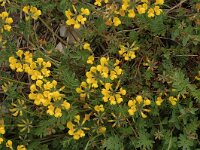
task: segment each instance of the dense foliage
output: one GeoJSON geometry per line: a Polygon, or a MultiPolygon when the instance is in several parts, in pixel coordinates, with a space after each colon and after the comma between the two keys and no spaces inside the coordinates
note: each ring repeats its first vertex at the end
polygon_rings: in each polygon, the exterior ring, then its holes
{"type": "Polygon", "coordinates": [[[61,150],[66,149],[77,150],[81,149],[88,150],[98,149],[115,150],[131,149],[158,150],[197,150],[200,146],[199,134],[200,128],[199,111],[200,103],[200,0],[82,0],[0,0],[0,70],[0,149],[23,150],[61,150]]]}

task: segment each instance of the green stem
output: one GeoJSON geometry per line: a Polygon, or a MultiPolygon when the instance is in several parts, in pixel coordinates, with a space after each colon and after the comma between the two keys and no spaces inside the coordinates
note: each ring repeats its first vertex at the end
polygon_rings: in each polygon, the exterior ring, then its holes
{"type": "Polygon", "coordinates": [[[0,79],[13,82],[26,85],[29,85],[29,83],[27,83],[15,80],[4,77],[1,76],[0,79]]]}
{"type": "Polygon", "coordinates": [[[46,27],[51,33],[55,36],[65,45],[67,45],[67,43],[53,31],[45,21],[39,17],[39,19],[46,27]]]}

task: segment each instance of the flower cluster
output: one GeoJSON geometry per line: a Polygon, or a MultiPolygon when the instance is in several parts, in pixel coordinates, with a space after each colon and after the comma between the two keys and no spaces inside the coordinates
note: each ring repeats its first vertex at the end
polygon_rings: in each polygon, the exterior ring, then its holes
{"type": "MultiPolygon", "coordinates": [[[[51,67],[51,63],[49,61],[45,62],[43,58],[39,58],[38,57],[36,61],[33,60],[33,55],[29,51],[25,52],[21,51],[23,50],[19,50],[16,52],[17,58],[13,56],[9,57],[10,67],[12,70],[16,70],[16,72],[26,72],[31,78],[34,82],[30,87],[30,91],[29,98],[31,100],[33,100],[35,105],[41,105],[47,107],[48,107],[47,113],[50,115],[54,115],[56,117],[61,117],[62,115],[61,109],[67,110],[70,108],[70,104],[65,100],[64,99],[64,95],[59,92],[63,89],[57,89],[57,81],[53,80],[54,81],[50,81],[46,78],[50,76],[50,72],[49,68],[51,67]]],[[[15,111],[14,115],[17,115],[21,111],[14,109],[9,110],[11,111],[15,111]]]]}
{"type": "Polygon", "coordinates": [[[76,92],[80,94],[80,98],[83,99],[87,98],[85,97],[90,98],[90,94],[95,91],[91,88],[91,84],[89,84],[86,82],[82,82],[80,86],[81,87],[76,88],[76,92]]]}
{"type": "Polygon", "coordinates": [[[23,11],[26,15],[26,20],[30,20],[28,19],[33,18],[35,20],[37,20],[42,13],[40,12],[42,11],[33,6],[32,6],[27,5],[23,7],[23,11]]]}
{"type": "Polygon", "coordinates": [[[16,72],[25,72],[29,75],[30,75],[32,80],[44,79],[42,78],[47,77],[51,76],[50,75],[50,71],[51,70],[47,69],[51,67],[51,63],[49,61],[47,62],[44,61],[43,58],[38,58],[35,62],[32,57],[33,57],[32,53],[28,52],[30,51],[23,52],[23,51],[19,49],[16,53],[16,54],[18,57],[19,58],[15,58],[14,56],[9,57],[10,68],[13,70],[16,70],[16,72]]]}
{"type": "Polygon", "coordinates": [[[120,45],[119,55],[124,57],[125,60],[128,61],[133,59],[136,58],[135,51],[139,49],[139,47],[135,46],[135,42],[130,46],[126,47],[122,45],[120,45]]]}
{"type": "Polygon", "coordinates": [[[104,20],[106,20],[105,24],[109,26],[112,26],[113,25],[117,27],[118,26],[122,23],[119,17],[120,17],[118,11],[117,13],[118,8],[117,10],[117,5],[114,3],[110,4],[106,4],[106,8],[104,12],[103,11],[104,15],[103,16],[104,20]]]}
{"type": "Polygon", "coordinates": [[[133,116],[137,111],[141,114],[142,118],[147,118],[147,115],[144,113],[150,112],[150,109],[145,108],[151,104],[151,101],[148,99],[142,99],[144,98],[140,95],[137,95],[135,99],[131,100],[128,101],[128,106],[130,107],[128,111],[129,115],[133,116]]]}
{"type": "Polygon", "coordinates": [[[129,18],[134,18],[135,16],[135,11],[131,6],[130,8],[131,5],[130,0],[122,0],[121,8],[120,8],[118,12],[121,16],[125,16],[127,12],[129,18]]]}
{"type": "Polygon", "coordinates": [[[52,82],[44,80],[37,80],[35,83],[30,86],[30,91],[29,98],[30,100],[34,100],[34,104],[37,105],[41,105],[47,107],[48,107],[47,113],[50,115],[54,115],[57,118],[62,116],[62,111],[60,110],[67,110],[70,108],[70,104],[65,100],[64,99],[64,95],[59,92],[63,89],[57,89],[57,81],[53,80],[52,82]]]}
{"type": "Polygon", "coordinates": [[[111,105],[120,104],[123,100],[122,95],[126,95],[126,90],[121,87],[119,89],[120,82],[118,82],[118,84],[115,88],[115,89],[112,88],[113,84],[109,83],[105,83],[104,87],[101,92],[103,95],[103,100],[104,102],[108,102],[109,101],[111,105]]]}
{"type": "Polygon", "coordinates": [[[103,81],[107,79],[112,81],[122,74],[122,70],[119,65],[120,61],[117,59],[116,58],[115,62],[111,61],[109,61],[109,57],[101,57],[100,60],[100,64],[99,64],[96,66],[91,66],[90,70],[86,72],[86,82],[82,82],[79,88],[76,88],[76,92],[79,93],[81,98],[85,98],[87,96],[88,99],[91,92],[94,92],[94,89],[99,87],[99,84],[104,85],[104,83],[103,81]]]}
{"type": "Polygon", "coordinates": [[[84,119],[81,123],[80,120],[80,115],[76,115],[74,121],[72,122],[73,121],[68,121],[67,124],[67,128],[69,129],[68,134],[73,136],[74,139],[77,140],[85,136],[85,134],[84,130],[89,130],[89,128],[85,127],[82,126],[84,125],[86,120],[84,119]]]}
{"type": "Polygon", "coordinates": [[[150,17],[154,17],[156,15],[160,15],[162,11],[163,10],[161,10],[159,5],[162,5],[164,2],[164,0],[156,0],[154,4],[153,3],[153,7],[148,8],[149,4],[149,1],[147,0],[141,0],[142,4],[141,4],[136,7],[138,14],[143,14],[147,12],[149,18],[150,17]]]}
{"type": "Polygon", "coordinates": [[[0,13],[0,16],[1,20],[0,21],[1,33],[3,33],[4,29],[6,31],[10,31],[12,27],[11,26],[12,22],[13,24],[13,19],[10,17],[9,16],[8,12],[4,11],[5,12],[0,13]]]}
{"type": "MultiPolygon", "coordinates": [[[[110,61],[109,62],[109,57],[105,58],[107,57],[101,57],[100,60],[100,64],[95,67],[97,68],[93,68],[91,66],[92,70],[90,71],[94,70],[92,71],[95,72],[95,69],[97,70],[96,71],[100,74],[102,78],[110,78],[110,80],[113,80],[117,78],[122,74],[122,70],[119,65],[120,63],[120,62],[117,58],[115,61],[115,63],[114,63],[110,61]]],[[[86,75],[89,79],[93,77],[88,75],[87,76],[87,72],[86,75]]]]}
{"type": "Polygon", "coordinates": [[[80,25],[84,25],[87,20],[86,15],[87,17],[90,13],[89,9],[85,8],[81,8],[81,13],[77,12],[76,8],[75,8],[73,4],[73,8],[74,12],[73,14],[70,9],[66,10],[65,13],[65,14],[67,18],[66,24],[70,26],[72,25],[75,29],[78,29],[82,26],[80,25]]]}
{"type": "MultiPolygon", "coordinates": [[[[106,20],[105,24],[109,26],[114,25],[114,26],[118,26],[122,23],[120,19],[120,15],[122,17],[127,16],[130,18],[135,18],[136,14],[136,12],[141,15],[141,14],[145,14],[147,11],[148,17],[153,17],[156,15],[160,15],[162,11],[160,8],[160,5],[163,5],[164,1],[165,0],[154,0],[156,1],[152,4],[152,8],[150,2],[147,0],[141,0],[136,3],[129,0],[122,0],[122,1],[121,5],[115,3],[109,4],[108,1],[104,1],[106,5],[104,13],[104,19],[106,20]]],[[[102,6],[102,0],[96,0],[93,5],[102,6]]]]}

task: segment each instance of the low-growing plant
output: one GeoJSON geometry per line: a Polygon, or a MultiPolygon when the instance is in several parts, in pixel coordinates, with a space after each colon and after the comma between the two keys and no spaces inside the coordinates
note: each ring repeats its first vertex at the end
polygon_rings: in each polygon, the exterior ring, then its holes
{"type": "Polygon", "coordinates": [[[0,25],[1,29],[0,36],[0,64],[1,68],[0,75],[1,91],[0,98],[0,149],[23,150],[59,150],[68,149],[77,150],[82,149],[86,150],[93,149],[120,150],[126,149],[157,150],[198,150],[200,143],[199,137],[200,127],[199,115],[200,101],[200,53],[199,49],[200,43],[200,0],[191,1],[183,0],[99,0],[48,0],[44,1],[38,0],[0,0],[0,25]]]}

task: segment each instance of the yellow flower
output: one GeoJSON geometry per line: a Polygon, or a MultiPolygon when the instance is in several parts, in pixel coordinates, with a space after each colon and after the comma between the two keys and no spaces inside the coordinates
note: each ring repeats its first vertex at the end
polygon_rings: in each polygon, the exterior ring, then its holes
{"type": "Polygon", "coordinates": [[[0,0],[0,4],[1,6],[5,6],[6,2],[6,0],[0,0]]]}
{"type": "Polygon", "coordinates": [[[87,15],[87,17],[90,13],[89,9],[85,8],[87,9],[81,8],[81,11],[83,15],[87,15]]]}
{"type": "Polygon", "coordinates": [[[128,11],[128,17],[130,18],[134,18],[135,17],[135,13],[133,9],[129,10],[128,11]]]}
{"type": "Polygon", "coordinates": [[[133,59],[136,58],[135,51],[139,49],[136,45],[135,47],[135,42],[131,45],[133,46],[127,47],[126,47],[122,45],[120,45],[119,55],[124,57],[125,60],[128,61],[133,59]]]}
{"type": "Polygon", "coordinates": [[[29,12],[30,6],[24,6],[22,10],[23,10],[23,13],[24,11],[27,15],[29,12]]]}
{"type": "Polygon", "coordinates": [[[136,97],[136,101],[140,104],[143,100],[143,99],[141,95],[137,95],[136,97]]]}
{"type": "Polygon", "coordinates": [[[144,14],[146,12],[145,8],[141,5],[139,5],[136,7],[139,14],[144,14]]]}
{"type": "Polygon", "coordinates": [[[6,18],[5,23],[9,24],[13,23],[13,19],[10,17],[8,18],[6,18]]]}
{"type": "Polygon", "coordinates": [[[84,130],[88,130],[90,129],[82,126],[85,122],[85,120],[82,121],[84,122],[80,122],[80,115],[76,115],[74,121],[75,123],[76,121],[76,125],[74,124],[70,121],[67,122],[67,127],[69,130],[68,129],[68,134],[74,136],[72,137],[76,140],[80,139],[80,138],[85,136],[84,130]]]}
{"type": "Polygon", "coordinates": [[[66,12],[65,10],[65,14],[68,19],[71,19],[72,14],[73,15],[70,9],[69,8],[66,12]]]}
{"type": "Polygon", "coordinates": [[[62,104],[62,105],[66,110],[70,109],[70,103],[69,103],[66,101],[65,100],[62,104]]]}
{"type": "Polygon", "coordinates": [[[6,143],[6,147],[10,148],[12,150],[13,149],[12,145],[12,141],[10,140],[9,139],[6,143]]]}
{"type": "Polygon", "coordinates": [[[103,112],[104,110],[104,108],[102,104],[100,105],[96,105],[94,108],[95,111],[99,112],[103,112]]]}
{"type": "Polygon", "coordinates": [[[134,115],[137,110],[136,105],[136,101],[134,100],[129,100],[128,102],[128,106],[131,108],[129,109],[128,110],[129,115],[132,115],[130,116],[134,115]]]}
{"type": "Polygon", "coordinates": [[[93,64],[94,60],[94,56],[92,55],[88,57],[87,63],[89,64],[93,64]]]}
{"type": "Polygon", "coordinates": [[[6,12],[2,12],[0,15],[0,16],[2,19],[3,20],[8,17],[9,14],[6,12]]]}
{"type": "Polygon", "coordinates": [[[72,19],[68,19],[66,22],[67,25],[74,25],[76,22],[73,18],[72,19]]]}
{"type": "Polygon", "coordinates": [[[114,105],[118,103],[119,104],[123,101],[122,96],[123,95],[127,94],[126,93],[126,92],[127,91],[122,88],[119,89],[119,85],[116,86],[115,90],[112,89],[112,84],[108,83],[106,83],[105,82],[104,87],[101,91],[101,92],[103,96],[103,98],[102,98],[104,102],[108,102],[109,101],[111,105],[114,105]]]}
{"type": "MultiPolygon", "coordinates": [[[[63,93],[62,95],[59,91],[55,91],[51,93],[51,95],[54,100],[54,101],[61,100],[62,96],[63,98],[63,93]]],[[[51,85],[52,85],[52,84],[51,83],[51,85]]]]}
{"type": "Polygon", "coordinates": [[[84,42],[83,49],[91,51],[91,49],[90,44],[86,42],[85,44],[84,42]]]}
{"type": "Polygon", "coordinates": [[[103,57],[101,57],[100,60],[100,64],[103,66],[108,64],[109,58],[103,57]]]}
{"type": "Polygon", "coordinates": [[[3,125],[0,125],[0,134],[5,134],[5,129],[3,125]]]}
{"type": "Polygon", "coordinates": [[[156,15],[160,15],[162,11],[159,6],[155,6],[154,8],[154,12],[155,10],[156,15]]]}
{"type": "Polygon", "coordinates": [[[41,88],[42,88],[43,81],[41,80],[37,80],[36,83],[37,86],[41,88]]]}
{"type": "Polygon", "coordinates": [[[148,17],[154,17],[155,16],[154,13],[154,9],[152,8],[151,7],[148,11],[148,17]]]}
{"type": "Polygon", "coordinates": [[[164,0],[156,0],[155,4],[158,5],[163,5],[164,4],[164,0]]]}
{"type": "Polygon", "coordinates": [[[16,72],[23,72],[23,67],[21,63],[16,63],[16,72]]]}
{"type": "Polygon", "coordinates": [[[85,22],[87,19],[81,15],[78,15],[77,17],[77,21],[81,23],[83,26],[85,23],[85,22]]]}
{"type": "Polygon", "coordinates": [[[141,111],[141,114],[142,118],[147,118],[147,115],[145,114],[141,111]]]}
{"type": "Polygon", "coordinates": [[[80,115],[76,115],[74,121],[78,123],[80,122],[80,115]]]}
{"type": "Polygon", "coordinates": [[[9,25],[4,25],[3,28],[4,26],[4,30],[9,31],[11,30],[11,26],[9,25]]]}
{"type": "Polygon", "coordinates": [[[162,106],[161,105],[163,101],[163,100],[160,96],[158,97],[157,97],[156,101],[156,105],[158,106],[162,106]]]}
{"type": "Polygon", "coordinates": [[[23,145],[18,145],[17,148],[17,150],[27,150],[25,146],[23,145]]]}
{"type": "Polygon", "coordinates": [[[79,29],[80,27],[80,25],[77,20],[76,22],[75,20],[74,29],[79,29]]]}
{"type": "Polygon", "coordinates": [[[87,77],[86,81],[89,85],[90,83],[92,87],[97,88],[98,87],[98,83],[96,79],[97,69],[96,67],[92,66],[90,69],[90,71],[86,72],[86,77],[87,77]]]}
{"type": "Polygon", "coordinates": [[[55,107],[53,105],[49,105],[48,108],[47,113],[50,115],[54,115],[54,111],[55,107]]]}
{"type": "Polygon", "coordinates": [[[54,116],[57,118],[61,117],[62,115],[61,109],[57,107],[55,110],[55,112],[54,116]]]}
{"type": "Polygon", "coordinates": [[[106,127],[102,126],[100,128],[99,126],[97,133],[102,134],[104,134],[106,131],[106,127]]]}
{"type": "Polygon", "coordinates": [[[137,110],[139,111],[142,117],[143,118],[147,118],[147,115],[143,112],[150,112],[150,110],[145,108],[146,107],[151,104],[151,101],[148,99],[143,100],[143,97],[141,95],[137,95],[135,99],[131,100],[128,101],[128,105],[130,108],[128,110],[129,115],[132,115],[130,116],[134,115],[137,110]]]}
{"type": "Polygon", "coordinates": [[[17,56],[21,58],[22,58],[22,56],[24,53],[20,48],[16,53],[17,56]]]}
{"type": "Polygon", "coordinates": [[[113,20],[114,26],[119,26],[121,23],[120,19],[118,17],[114,17],[113,20]]]}
{"type": "Polygon", "coordinates": [[[74,125],[71,121],[68,121],[67,124],[67,128],[72,129],[73,129],[74,125]]]}
{"type": "Polygon", "coordinates": [[[148,3],[148,0],[141,0],[141,2],[146,3],[148,3]]]}
{"type": "Polygon", "coordinates": [[[124,10],[127,10],[128,6],[129,8],[129,3],[128,2],[124,2],[121,7],[123,11],[124,10]]]}
{"type": "Polygon", "coordinates": [[[145,99],[143,103],[143,106],[150,105],[151,103],[152,102],[148,99],[145,99]]]}
{"type": "Polygon", "coordinates": [[[101,5],[102,0],[95,0],[95,1],[94,5],[101,6],[102,4],[101,5]]]}
{"type": "Polygon", "coordinates": [[[41,14],[41,10],[39,10],[35,7],[33,6],[29,6],[27,5],[23,7],[23,12],[27,14],[28,15],[30,15],[28,16],[26,16],[26,20],[29,20],[30,16],[33,18],[35,20],[37,20],[41,14]]]}
{"type": "Polygon", "coordinates": [[[1,145],[3,141],[4,141],[2,137],[0,137],[0,143],[1,145]]]}
{"type": "Polygon", "coordinates": [[[172,96],[170,96],[169,99],[170,102],[173,106],[176,105],[176,104],[178,100],[178,99],[172,96]]]}

